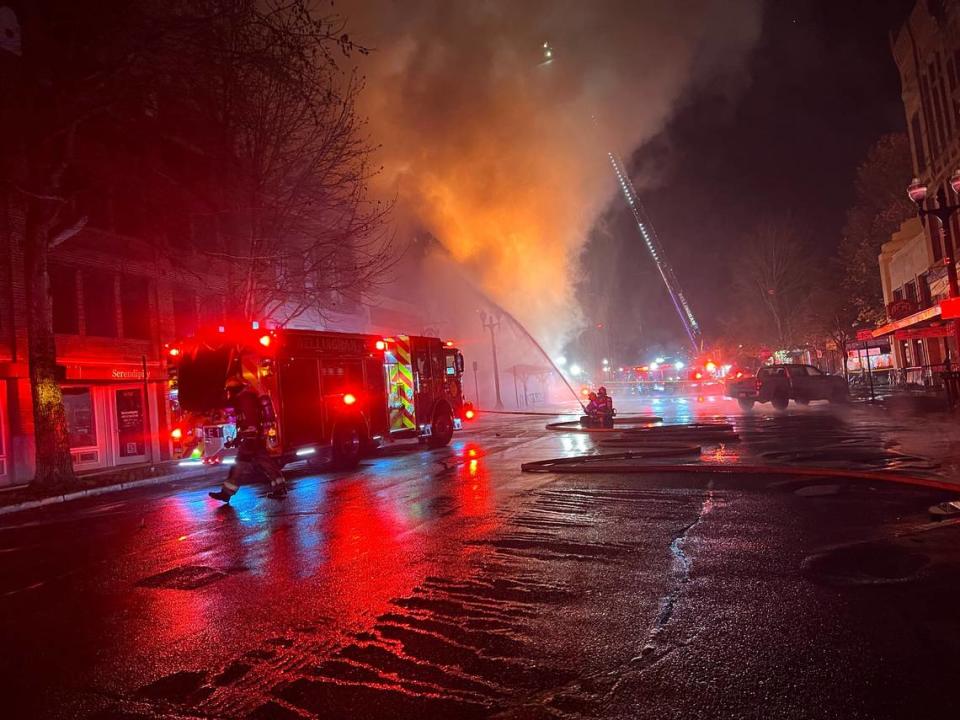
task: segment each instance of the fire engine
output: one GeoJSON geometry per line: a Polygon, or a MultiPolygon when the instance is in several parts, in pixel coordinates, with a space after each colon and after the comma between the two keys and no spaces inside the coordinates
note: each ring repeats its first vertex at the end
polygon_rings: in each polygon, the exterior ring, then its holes
{"type": "Polygon", "coordinates": [[[329,461],[340,470],[355,467],[361,456],[385,442],[413,437],[436,448],[449,443],[464,414],[473,415],[462,393],[463,356],[453,343],[430,337],[399,335],[392,336],[284,329],[263,330],[253,323],[251,327],[227,332],[226,327],[168,346],[172,415],[179,420],[171,432],[176,455],[195,462],[219,462],[225,458],[224,448],[237,432],[224,388],[228,378],[240,375],[260,394],[268,448],[283,464],[299,459],[329,461]]]}

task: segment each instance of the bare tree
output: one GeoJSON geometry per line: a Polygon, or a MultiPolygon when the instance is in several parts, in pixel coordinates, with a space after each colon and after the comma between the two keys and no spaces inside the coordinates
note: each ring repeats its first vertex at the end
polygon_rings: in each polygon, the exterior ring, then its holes
{"type": "MultiPolygon", "coordinates": [[[[285,319],[330,306],[331,295],[356,296],[388,268],[390,243],[382,222],[390,207],[367,200],[370,146],[354,106],[362,81],[338,67],[337,61],[361,50],[346,36],[342,18],[317,16],[308,0],[159,0],[78,3],[65,0],[22,2],[23,54],[0,57],[5,96],[0,106],[0,130],[6,142],[0,161],[0,210],[9,239],[25,257],[30,371],[35,429],[37,485],[64,486],[75,482],[62,394],[58,385],[48,263],[53,250],[82,231],[87,222],[77,144],[91,124],[106,141],[105,155],[122,154],[125,141],[145,146],[152,139],[141,134],[151,107],[174,97],[201,129],[190,139],[196,153],[215,158],[220,178],[168,177],[169,185],[190,185],[218,220],[227,242],[204,250],[232,262],[234,301],[248,318],[271,316],[285,319]]],[[[148,126],[151,133],[171,132],[158,120],[148,126]]],[[[139,182],[141,177],[117,177],[113,182],[139,182]]],[[[157,189],[145,181],[144,193],[157,189]]],[[[161,172],[157,166],[140,175],[161,172]]]]}
{"type": "Polygon", "coordinates": [[[813,271],[809,246],[789,221],[768,221],[760,223],[744,240],[733,269],[735,294],[741,315],[754,318],[762,340],[782,349],[805,341],[809,326],[813,271]]]}
{"type": "Polygon", "coordinates": [[[880,276],[877,259],[882,243],[887,242],[903,221],[914,215],[916,210],[908,198],[905,189],[909,183],[911,172],[911,153],[906,133],[893,133],[880,137],[870,149],[866,158],[858,169],[855,186],[856,200],[847,213],[843,231],[844,237],[839,249],[844,272],[843,284],[857,310],[860,320],[871,323],[880,321],[885,317],[880,276]]]}
{"type": "Polygon", "coordinates": [[[198,75],[188,75],[202,112],[214,120],[221,141],[217,148],[220,177],[215,188],[203,188],[211,212],[217,216],[221,243],[199,248],[211,258],[227,262],[231,268],[230,301],[248,320],[269,318],[282,324],[308,312],[320,318],[341,299],[357,301],[363,292],[380,282],[392,261],[392,245],[385,221],[391,204],[370,200],[367,187],[376,170],[370,166],[371,145],[355,103],[364,83],[354,72],[342,70],[339,64],[353,53],[367,52],[347,37],[341,16],[316,14],[310,3],[299,0],[256,2],[213,0],[193,6],[191,14],[206,11],[209,21],[188,59],[201,69],[198,92],[198,75]]]}
{"type": "Polygon", "coordinates": [[[87,223],[87,214],[76,198],[82,186],[76,178],[77,139],[85,127],[116,108],[133,90],[137,62],[131,48],[146,46],[133,25],[125,25],[128,18],[126,4],[109,0],[94,6],[50,0],[22,4],[19,20],[22,28],[22,55],[3,59],[4,102],[0,104],[0,131],[6,143],[0,161],[0,198],[8,219],[8,241],[24,255],[29,369],[31,383],[36,451],[35,484],[62,487],[75,482],[62,395],[56,376],[56,355],[48,266],[50,253],[79,233],[87,223]],[[124,35],[117,32],[122,24],[128,32],[124,35]]]}

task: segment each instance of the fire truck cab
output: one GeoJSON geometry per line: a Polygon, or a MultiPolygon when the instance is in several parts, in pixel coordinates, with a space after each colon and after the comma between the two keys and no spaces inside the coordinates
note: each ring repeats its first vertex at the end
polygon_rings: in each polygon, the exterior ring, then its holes
{"type": "Polygon", "coordinates": [[[384,442],[413,437],[434,447],[448,444],[461,421],[463,357],[453,344],[429,337],[398,335],[391,337],[337,332],[255,328],[228,332],[221,326],[216,333],[203,335],[170,347],[171,405],[179,421],[173,431],[175,451],[195,461],[216,462],[223,458],[223,446],[232,440],[234,417],[224,389],[227,378],[241,376],[260,394],[268,448],[284,464],[298,459],[329,460],[338,468],[354,467],[362,455],[384,442]]]}

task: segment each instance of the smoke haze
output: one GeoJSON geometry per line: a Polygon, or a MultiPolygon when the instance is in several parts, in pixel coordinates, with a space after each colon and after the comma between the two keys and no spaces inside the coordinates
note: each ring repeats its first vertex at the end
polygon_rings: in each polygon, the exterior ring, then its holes
{"type": "Polygon", "coordinates": [[[627,154],[657,134],[684,93],[697,83],[739,82],[742,62],[759,34],[760,11],[756,0],[672,0],[639,2],[635,0],[551,1],[352,0],[335,8],[347,17],[352,37],[375,51],[358,62],[367,79],[361,110],[370,119],[372,139],[383,147],[379,159],[385,167],[378,190],[398,197],[398,222],[430,232],[477,285],[520,320],[553,352],[579,320],[571,292],[578,254],[594,222],[613,197],[615,187],[606,152],[627,154]],[[553,60],[545,61],[544,42],[553,50],[553,60]]]}

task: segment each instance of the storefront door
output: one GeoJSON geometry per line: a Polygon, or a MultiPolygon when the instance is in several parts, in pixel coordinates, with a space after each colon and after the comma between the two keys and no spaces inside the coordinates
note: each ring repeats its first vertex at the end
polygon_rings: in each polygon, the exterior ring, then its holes
{"type": "Polygon", "coordinates": [[[146,423],[147,413],[142,388],[138,387],[112,388],[115,429],[114,436],[114,453],[117,464],[147,461],[147,438],[146,423]]]}

